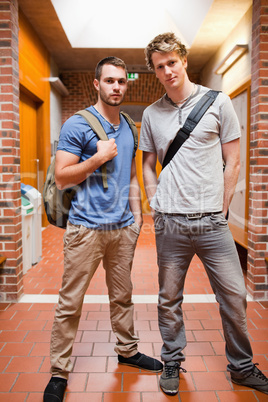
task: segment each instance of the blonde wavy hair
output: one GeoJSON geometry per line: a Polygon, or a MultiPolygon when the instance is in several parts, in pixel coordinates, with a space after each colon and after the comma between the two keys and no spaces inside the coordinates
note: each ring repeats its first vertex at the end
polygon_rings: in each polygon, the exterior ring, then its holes
{"type": "Polygon", "coordinates": [[[165,53],[176,52],[181,58],[187,56],[188,52],[184,44],[181,43],[180,39],[176,37],[176,35],[172,32],[169,32],[158,35],[152,40],[150,42],[145,49],[145,56],[146,64],[149,70],[154,70],[154,66],[152,60],[152,55],[154,52],[165,53]]]}

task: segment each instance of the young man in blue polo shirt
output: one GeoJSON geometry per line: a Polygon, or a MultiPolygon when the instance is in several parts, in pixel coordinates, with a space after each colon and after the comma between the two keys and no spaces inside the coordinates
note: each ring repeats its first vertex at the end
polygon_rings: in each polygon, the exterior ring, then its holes
{"type": "Polygon", "coordinates": [[[58,188],[63,189],[79,184],[79,189],[72,202],[66,232],[64,236],[64,272],[51,337],[51,379],[44,392],[44,402],[62,401],[65,393],[69,373],[72,369],[71,355],[73,343],[77,332],[83,303],[83,299],[91,279],[102,260],[105,271],[110,303],[110,316],[112,329],[117,339],[115,348],[119,363],[129,365],[154,372],[162,371],[163,366],[161,362],[138,352],[137,348],[138,338],[134,333],[131,272],[133,257],[142,222],[140,191],[136,173],[133,135],[127,122],[120,113],[120,107],[127,89],[127,75],[125,63],[116,57],[109,57],[100,61],[96,68],[94,85],[98,93],[97,103],[89,109],[100,121],[108,137],[108,141],[100,141],[81,115],[75,115],[68,119],[62,128],[56,156],[55,177],[58,188]],[[103,187],[101,167],[106,162],[107,172],[108,188],[103,187]]]}

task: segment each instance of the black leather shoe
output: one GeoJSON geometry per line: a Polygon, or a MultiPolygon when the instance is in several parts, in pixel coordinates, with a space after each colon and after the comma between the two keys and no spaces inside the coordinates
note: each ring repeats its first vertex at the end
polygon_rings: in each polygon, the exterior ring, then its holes
{"type": "Polygon", "coordinates": [[[120,355],[118,355],[118,360],[120,364],[128,365],[153,372],[161,372],[163,369],[163,364],[159,361],[153,358],[147,356],[139,352],[132,357],[126,358],[120,355]]]}
{"type": "Polygon", "coordinates": [[[62,378],[56,377],[52,377],[46,387],[44,393],[43,402],[62,402],[67,385],[67,380],[62,378]]]}

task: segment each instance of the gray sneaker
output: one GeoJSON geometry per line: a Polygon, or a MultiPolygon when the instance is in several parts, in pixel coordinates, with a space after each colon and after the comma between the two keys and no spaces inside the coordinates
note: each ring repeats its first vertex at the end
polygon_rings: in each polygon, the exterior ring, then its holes
{"type": "Polygon", "coordinates": [[[170,361],[172,362],[167,362],[164,367],[163,372],[160,378],[160,386],[163,392],[167,394],[168,395],[174,395],[178,393],[179,387],[179,372],[180,370],[186,373],[186,369],[181,368],[179,363],[174,361],[170,361]]]}
{"type": "Polygon", "coordinates": [[[257,362],[254,366],[253,370],[249,373],[247,377],[239,378],[235,378],[235,377],[231,375],[231,381],[236,384],[252,388],[257,390],[266,394],[268,394],[268,378],[256,367],[258,364],[257,362]]]}

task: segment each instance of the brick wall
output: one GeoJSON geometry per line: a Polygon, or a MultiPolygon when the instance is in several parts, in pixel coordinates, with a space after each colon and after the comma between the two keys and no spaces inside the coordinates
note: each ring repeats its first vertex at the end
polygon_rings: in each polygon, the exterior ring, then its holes
{"type": "Polygon", "coordinates": [[[0,301],[16,301],[23,292],[22,277],[22,240],[20,206],[20,179],[19,175],[20,167],[19,105],[19,77],[18,54],[18,0],[0,0],[0,117],[0,226],[0,254],[7,258],[4,268],[0,269],[0,301]]]}
{"type": "Polygon", "coordinates": [[[249,219],[248,242],[248,290],[255,299],[268,300],[268,271],[265,259],[268,255],[268,55],[268,7],[267,0],[254,0],[253,5],[252,28],[252,76],[251,99],[251,123],[250,146],[250,177],[249,200],[249,219]]]}
{"type": "MultiPolygon", "coordinates": [[[[62,99],[62,118],[63,122],[79,109],[85,108],[97,102],[97,93],[93,85],[94,76],[94,72],[80,72],[66,71],[61,74],[61,79],[69,91],[69,96],[62,99]]],[[[148,105],[159,99],[164,94],[164,90],[162,86],[156,78],[154,74],[147,73],[142,73],[137,80],[129,82],[128,89],[125,99],[125,103],[132,103],[148,105]]]]}

